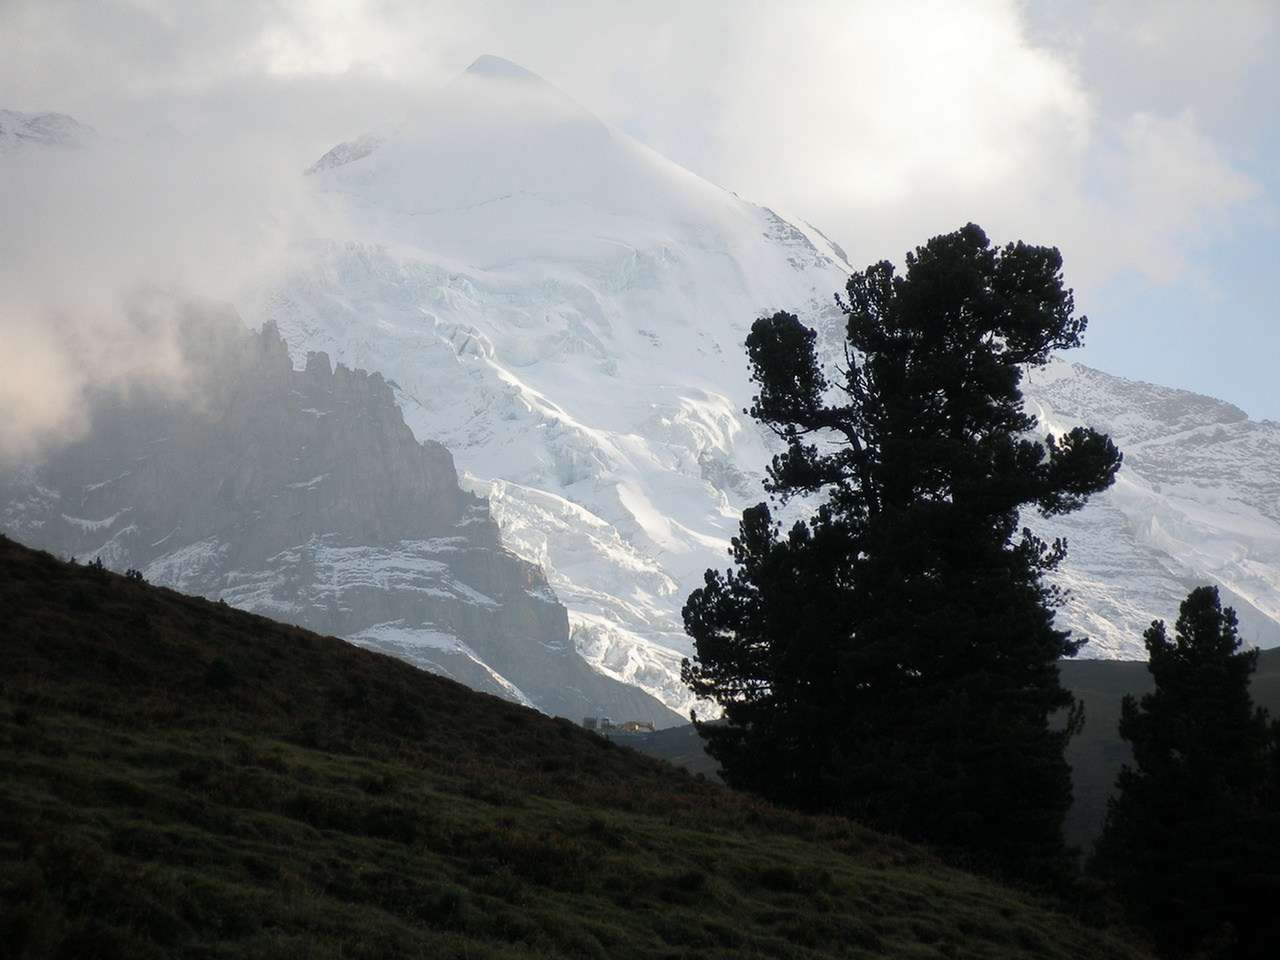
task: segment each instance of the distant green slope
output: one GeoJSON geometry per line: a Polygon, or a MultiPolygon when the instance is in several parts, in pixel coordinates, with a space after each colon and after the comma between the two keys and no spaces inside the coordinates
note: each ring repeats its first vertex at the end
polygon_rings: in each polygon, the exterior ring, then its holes
{"type": "MultiPolygon", "coordinates": [[[[1068,746],[1067,759],[1072,764],[1075,801],[1063,828],[1069,842],[1090,850],[1105,820],[1107,798],[1113,794],[1116,777],[1122,764],[1131,761],[1130,746],[1119,737],[1118,728],[1121,701],[1127,693],[1139,697],[1153,689],[1145,661],[1074,660],[1061,663],[1063,683],[1085,703],[1086,729],[1068,746]]],[[[1250,688],[1255,703],[1266,708],[1274,716],[1280,713],[1280,649],[1260,652],[1259,663],[1250,688]]]]}
{"type": "Polygon", "coordinates": [[[0,539],[0,957],[467,957],[788,957],[1136,957],[1144,954],[1126,942],[1083,926],[1032,898],[945,867],[926,852],[840,820],[778,811],[576,728],[353,646],[83,566],[71,566],[0,539]]]}
{"type": "MultiPolygon", "coordinates": [[[[1063,825],[1067,842],[1089,852],[1103,824],[1108,796],[1112,795],[1116,778],[1122,764],[1130,761],[1130,746],[1119,738],[1118,727],[1121,701],[1126,693],[1140,697],[1153,687],[1144,661],[1072,660],[1061,663],[1062,683],[1086,704],[1085,730],[1068,745],[1067,758],[1073,769],[1074,802],[1063,825]]],[[[719,767],[702,749],[703,743],[691,724],[624,741],[651,756],[660,757],[694,772],[715,778],[719,767]]],[[[1273,717],[1280,716],[1280,649],[1262,651],[1250,689],[1255,703],[1267,709],[1273,717]]]]}

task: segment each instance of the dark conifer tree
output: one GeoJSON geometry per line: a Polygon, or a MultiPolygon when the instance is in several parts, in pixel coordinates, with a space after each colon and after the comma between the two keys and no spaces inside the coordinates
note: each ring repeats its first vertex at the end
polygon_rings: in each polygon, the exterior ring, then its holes
{"type": "Polygon", "coordinates": [[[814,334],[786,312],[756,322],[746,343],[759,392],[750,412],[786,441],[765,486],[776,498],[821,495],[813,516],[782,533],[765,503],[746,511],[732,550],[737,568],[725,574],[710,570],[683,615],[698,652],[682,673],[695,692],[723,704],[728,724],[701,727],[729,783],[801,808],[838,811],[934,845],[971,865],[1023,876],[1043,873],[1063,863],[1061,823],[1072,797],[1063,747],[1082,719],[1079,709],[1059,682],[1056,661],[1079,647],[1052,624],[1056,593],[1042,578],[1064,555],[1064,543],[1046,544],[1020,525],[1021,510],[1032,506],[1047,514],[1072,511],[1112,482],[1121,457],[1108,439],[1084,428],[1038,441],[1018,387],[1025,369],[1046,363],[1051,351],[1077,346],[1086,321],[1075,316],[1057,250],[1016,244],[995,250],[972,224],[908,254],[905,277],[882,261],[848,281],[846,363],[832,385],[816,359],[814,334]]]}
{"type": "Polygon", "coordinates": [[[1149,928],[1163,957],[1271,958],[1280,950],[1280,814],[1275,793],[1277,730],[1253,703],[1247,688],[1257,660],[1257,650],[1241,650],[1233,609],[1222,609],[1216,587],[1195,588],[1181,605],[1174,641],[1167,639],[1164,622],[1157,621],[1143,634],[1156,687],[1139,702],[1130,695],[1123,700],[1119,734],[1132,745],[1134,766],[1123,767],[1093,861],[1096,872],[1112,878],[1135,920],[1149,928]]]}

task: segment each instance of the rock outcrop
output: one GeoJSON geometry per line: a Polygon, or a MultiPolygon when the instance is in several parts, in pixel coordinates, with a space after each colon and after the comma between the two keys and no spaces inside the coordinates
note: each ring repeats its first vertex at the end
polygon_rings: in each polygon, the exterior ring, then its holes
{"type": "Polygon", "coordinates": [[[333,634],[553,714],[638,717],[666,724],[679,720],[647,694],[594,672],[573,648],[566,614],[539,569],[504,548],[486,501],[459,488],[452,455],[438,443],[418,444],[395,404],[392,389],[379,374],[332,366],[324,352],[310,355],[304,371],[296,371],[273,324],[251,334],[230,308],[186,304],[175,329],[184,363],[181,393],[138,385],[94,397],[88,435],[0,483],[0,525],[18,540],[66,556],[100,559],[113,570],[139,569],[148,580],[333,634]]]}

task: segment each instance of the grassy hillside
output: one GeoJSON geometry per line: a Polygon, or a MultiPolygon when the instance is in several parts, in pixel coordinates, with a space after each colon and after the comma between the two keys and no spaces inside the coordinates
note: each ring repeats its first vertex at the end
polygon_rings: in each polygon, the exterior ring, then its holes
{"type": "Polygon", "coordinates": [[[344,643],[81,565],[73,567],[0,538],[0,957],[419,957],[1099,957],[1141,957],[1131,943],[1088,929],[1030,897],[944,867],[921,849],[871,833],[846,820],[790,815],[578,729],[344,643]]]}

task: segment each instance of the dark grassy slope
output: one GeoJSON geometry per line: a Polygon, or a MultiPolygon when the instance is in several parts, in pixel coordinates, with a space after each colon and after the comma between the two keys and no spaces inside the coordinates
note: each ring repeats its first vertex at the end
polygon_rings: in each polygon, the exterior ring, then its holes
{"type": "Polygon", "coordinates": [[[872,957],[1133,957],[1138,951],[1001,887],[943,867],[925,852],[839,820],[798,816],[761,805],[576,728],[350,645],[84,566],[70,566],[0,538],[0,955],[16,957],[872,957]]]}

